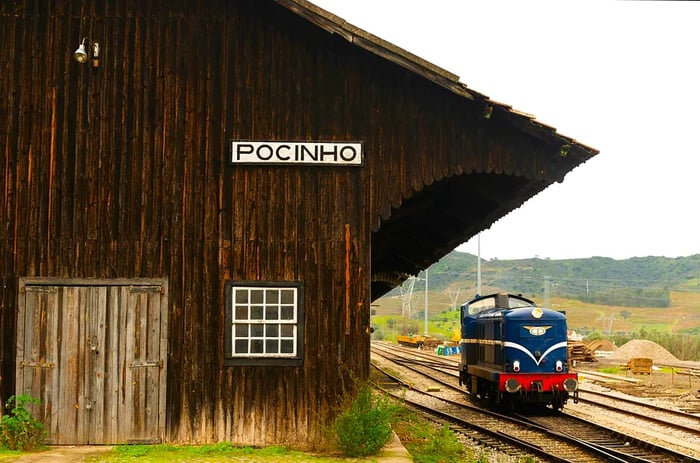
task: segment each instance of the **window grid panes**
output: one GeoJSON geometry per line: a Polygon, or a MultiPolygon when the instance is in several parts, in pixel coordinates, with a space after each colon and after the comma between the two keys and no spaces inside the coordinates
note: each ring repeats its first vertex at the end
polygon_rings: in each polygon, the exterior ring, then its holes
{"type": "Polygon", "coordinates": [[[297,357],[297,319],[298,313],[297,306],[298,292],[296,287],[256,287],[234,286],[232,290],[232,302],[231,351],[233,357],[297,357]]]}

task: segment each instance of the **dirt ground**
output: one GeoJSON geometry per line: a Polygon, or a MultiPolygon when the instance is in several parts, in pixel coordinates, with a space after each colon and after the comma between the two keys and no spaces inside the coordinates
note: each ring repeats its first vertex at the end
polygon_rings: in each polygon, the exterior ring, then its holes
{"type": "Polygon", "coordinates": [[[608,370],[614,367],[621,367],[617,363],[600,362],[582,363],[576,367],[583,384],[590,381],[632,396],[648,398],[660,403],[691,413],[700,413],[700,376],[695,372],[700,370],[700,364],[694,365],[680,365],[676,367],[662,366],[653,368],[651,374],[634,374],[628,371],[622,370],[617,374],[598,377],[592,373],[587,376],[587,372],[598,373],[602,370],[608,370]]]}
{"type": "Polygon", "coordinates": [[[103,446],[62,446],[60,447],[53,447],[45,451],[31,453],[16,457],[0,458],[0,463],[52,463],[56,462],[65,463],[76,463],[83,462],[85,458],[101,454],[108,451],[113,447],[103,446]]]}

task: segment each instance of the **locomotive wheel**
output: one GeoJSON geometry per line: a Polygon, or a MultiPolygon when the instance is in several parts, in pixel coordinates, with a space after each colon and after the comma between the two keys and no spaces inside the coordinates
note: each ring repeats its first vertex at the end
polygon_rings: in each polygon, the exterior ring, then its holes
{"type": "Polygon", "coordinates": [[[554,411],[558,411],[562,409],[563,408],[566,401],[566,397],[562,396],[555,396],[552,401],[551,404],[552,408],[554,411]]]}
{"type": "Polygon", "coordinates": [[[495,405],[499,403],[499,395],[495,384],[481,379],[480,378],[478,386],[479,390],[478,394],[480,398],[491,406],[495,405]]]}

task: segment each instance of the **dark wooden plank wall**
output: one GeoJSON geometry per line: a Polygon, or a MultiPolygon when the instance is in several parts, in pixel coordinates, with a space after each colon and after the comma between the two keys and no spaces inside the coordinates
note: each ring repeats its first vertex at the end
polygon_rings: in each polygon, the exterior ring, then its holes
{"type": "MultiPolygon", "coordinates": [[[[380,131],[382,144],[376,153],[379,161],[370,172],[374,178],[371,199],[373,231],[377,231],[383,219],[387,219],[391,214],[391,209],[400,207],[403,200],[412,196],[424,188],[447,177],[484,173],[492,175],[513,175],[554,181],[554,175],[561,167],[557,162],[558,147],[540,143],[521,131],[501,122],[483,119],[485,103],[468,101],[417,77],[402,79],[404,84],[390,87],[385,106],[381,106],[381,113],[371,124],[380,131]],[[427,113],[423,108],[431,108],[427,113]]],[[[388,90],[378,86],[367,98],[371,100],[388,90]]]]}
{"type": "Polygon", "coordinates": [[[463,99],[320,30],[276,4],[259,1],[55,1],[14,0],[0,3],[0,178],[4,185],[0,206],[2,399],[13,393],[16,294],[18,276],[53,276],[69,278],[166,277],[169,282],[169,349],[167,422],[170,438],[177,441],[231,440],[250,444],[311,442],[321,436],[321,423],[348,384],[348,371],[361,378],[368,374],[370,234],[402,199],[445,176],[482,171],[529,173],[546,170],[539,157],[519,157],[533,145],[526,137],[484,125],[479,116],[482,108],[467,106],[463,99]],[[224,286],[226,279],[305,281],[306,325],[305,368],[223,368],[224,286]],[[230,167],[225,160],[230,139],[366,140],[366,165],[361,168],[230,167]],[[84,35],[100,42],[104,53],[99,70],[74,62],[70,56],[84,35]]]}
{"type": "MultiPolygon", "coordinates": [[[[286,22],[291,14],[252,2],[221,2],[209,5],[174,4],[175,13],[154,14],[172,2],[119,4],[61,3],[50,12],[31,2],[2,3],[1,39],[10,54],[3,54],[0,108],[3,185],[2,220],[2,274],[7,290],[3,292],[3,333],[14,333],[17,276],[53,276],[81,278],[168,277],[170,284],[170,344],[167,416],[171,440],[187,441],[231,440],[248,443],[305,442],[321,436],[319,417],[327,416],[350,371],[362,378],[368,371],[368,264],[369,234],[366,216],[365,170],[361,168],[234,168],[225,163],[229,138],[290,139],[344,139],[349,135],[323,106],[324,84],[314,73],[313,52],[297,53],[298,44],[264,18],[286,22]],[[224,282],[228,279],[302,280],[305,284],[307,326],[305,368],[223,368],[224,282]],[[69,57],[84,34],[101,42],[104,57],[98,70],[77,64],[69,57]],[[350,269],[350,285],[346,280],[346,264],[350,269]]],[[[14,335],[2,336],[3,399],[12,393],[14,335]]]]}

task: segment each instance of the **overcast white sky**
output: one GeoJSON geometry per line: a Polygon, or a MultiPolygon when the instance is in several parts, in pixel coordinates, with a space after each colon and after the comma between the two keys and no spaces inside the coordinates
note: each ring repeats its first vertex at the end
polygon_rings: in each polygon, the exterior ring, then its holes
{"type": "MultiPolygon", "coordinates": [[[[536,117],[538,121],[556,128],[558,132],[601,151],[598,155],[569,173],[562,184],[553,185],[481,233],[481,258],[515,259],[534,257],[557,259],[603,256],[618,259],[648,256],[678,257],[700,253],[700,31],[700,2],[614,1],[487,1],[445,0],[311,0],[315,4],[361,28],[455,74],[470,88],[536,117]]],[[[477,254],[476,237],[458,249],[477,254]]]]}

